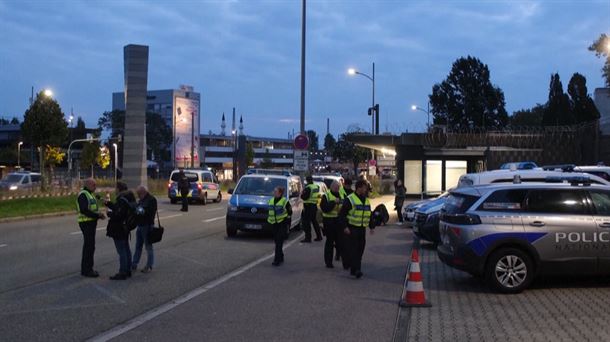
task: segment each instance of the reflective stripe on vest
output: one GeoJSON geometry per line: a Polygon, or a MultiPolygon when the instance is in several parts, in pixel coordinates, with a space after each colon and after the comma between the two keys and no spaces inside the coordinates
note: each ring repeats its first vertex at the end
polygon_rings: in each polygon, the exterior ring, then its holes
{"type": "Polygon", "coordinates": [[[98,213],[99,211],[97,201],[89,191],[85,190],[81,190],[77,198],[77,205],[78,217],[77,219],[79,223],[82,222],[94,221],[98,219],[92,218],[82,214],[78,203],[78,198],[81,194],[85,194],[86,197],[88,202],[88,209],[94,213],[98,213]]]}
{"type": "MultiPolygon", "coordinates": [[[[335,204],[335,206],[332,211],[328,212],[322,212],[322,216],[325,218],[334,218],[338,217],[339,212],[342,206],[342,202],[345,197],[340,193],[339,196],[341,203],[339,204],[335,204]]],[[[325,195],[328,202],[332,202],[334,203],[337,198],[337,197],[333,195],[331,191],[327,191],[325,195]]]]}
{"type": "Polygon", "coordinates": [[[269,208],[267,222],[271,224],[280,223],[284,221],[288,216],[287,209],[286,211],[286,206],[288,202],[284,196],[278,202],[274,204],[275,198],[271,198],[268,203],[269,208]]]}
{"type": "Polygon", "coordinates": [[[342,198],[342,199],[348,196],[346,191],[344,187],[342,185],[339,190],[339,193],[342,198]]]}
{"type": "Polygon", "coordinates": [[[371,207],[369,199],[367,197],[364,204],[362,202],[355,193],[351,193],[348,197],[352,207],[347,216],[348,220],[348,224],[355,227],[359,227],[366,228],[369,224],[371,216],[371,207]]]}
{"type": "Polygon", "coordinates": [[[305,187],[311,190],[308,198],[303,202],[306,204],[317,204],[318,200],[320,196],[320,188],[318,185],[314,184],[309,184],[305,187]]]}

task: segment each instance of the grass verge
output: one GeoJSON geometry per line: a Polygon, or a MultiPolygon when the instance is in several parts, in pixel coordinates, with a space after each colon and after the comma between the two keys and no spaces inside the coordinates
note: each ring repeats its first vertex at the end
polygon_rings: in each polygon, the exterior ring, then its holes
{"type": "Polygon", "coordinates": [[[29,198],[0,201],[0,218],[5,218],[36,215],[56,212],[60,212],[73,210],[76,215],[76,195],[70,196],[53,197],[33,198],[29,198]]]}

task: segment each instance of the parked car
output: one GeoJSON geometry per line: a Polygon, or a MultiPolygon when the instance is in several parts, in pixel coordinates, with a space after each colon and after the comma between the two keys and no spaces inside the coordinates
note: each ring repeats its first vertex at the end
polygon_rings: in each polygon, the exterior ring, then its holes
{"type": "Polygon", "coordinates": [[[413,226],[413,231],[415,235],[422,239],[432,242],[436,244],[440,242],[439,227],[439,218],[440,212],[448,196],[444,194],[424,204],[416,210],[413,226]]]}
{"type": "Polygon", "coordinates": [[[581,178],[577,178],[569,183],[540,183],[504,184],[454,189],[447,199],[441,214],[440,226],[441,244],[438,248],[438,255],[445,264],[478,276],[483,276],[493,289],[507,293],[517,293],[528,287],[536,275],[610,275],[610,186],[592,184],[581,178]]]}
{"type": "Polygon", "coordinates": [[[312,176],[315,183],[323,182],[326,186],[326,188],[330,188],[331,185],[335,180],[340,182],[342,185],[343,177],[339,174],[316,174],[312,176]]]}
{"type": "MultiPolygon", "coordinates": [[[[216,202],[222,201],[222,195],[219,183],[213,172],[209,170],[195,169],[185,169],[184,172],[191,185],[191,188],[188,195],[189,201],[196,201],[206,205],[209,200],[216,202]]],[[[172,204],[178,203],[182,196],[178,188],[179,170],[172,171],[168,185],[168,196],[172,204]]]]}
{"type": "Polygon", "coordinates": [[[412,226],[414,222],[415,216],[415,211],[423,205],[430,201],[430,199],[426,199],[428,200],[424,200],[413,202],[403,206],[402,211],[402,215],[405,222],[408,226],[412,226]]]}
{"type": "Polygon", "coordinates": [[[513,183],[516,177],[522,182],[545,182],[546,179],[550,177],[582,177],[589,178],[592,183],[595,184],[610,185],[610,182],[598,176],[582,172],[569,172],[555,171],[533,170],[495,170],[486,172],[463,174],[459,179],[456,187],[473,186],[497,183],[513,183]]]}
{"type": "Polygon", "coordinates": [[[228,237],[233,237],[237,235],[238,231],[265,231],[269,227],[266,223],[268,212],[268,202],[273,195],[273,191],[276,186],[280,186],[286,189],[285,197],[289,200],[293,213],[290,228],[296,227],[300,224],[303,207],[303,201],[299,198],[303,188],[300,177],[289,173],[279,174],[264,174],[262,171],[255,174],[244,175],[239,181],[234,189],[229,189],[229,193],[232,195],[229,201],[226,217],[226,229],[228,237]]]}
{"type": "Polygon", "coordinates": [[[28,190],[40,186],[41,177],[40,173],[28,172],[23,171],[21,172],[15,172],[7,174],[0,182],[0,190],[16,191],[17,190],[28,190]]]}

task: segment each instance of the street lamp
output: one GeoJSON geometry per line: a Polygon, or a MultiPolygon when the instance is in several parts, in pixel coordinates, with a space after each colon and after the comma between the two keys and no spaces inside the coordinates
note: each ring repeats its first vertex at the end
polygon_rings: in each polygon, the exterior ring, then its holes
{"type": "Polygon", "coordinates": [[[427,109],[424,109],[416,105],[412,105],[411,108],[414,111],[418,110],[423,112],[427,114],[427,119],[428,123],[427,124],[429,130],[430,126],[430,117],[429,104],[430,104],[428,101],[428,105],[427,109]]]}
{"type": "Polygon", "coordinates": [[[48,89],[44,89],[43,92],[44,95],[50,98],[51,96],[52,98],[53,94],[52,90],[48,89]]]}
{"type": "MultiPolygon", "coordinates": [[[[371,108],[374,109],[375,107],[375,64],[373,61],[372,66],[372,77],[367,74],[359,71],[353,68],[349,68],[347,71],[348,75],[360,75],[369,79],[372,83],[372,104],[371,108]]],[[[372,134],[378,134],[378,114],[377,110],[376,112],[372,117],[372,134]],[[377,126],[375,125],[377,122],[377,126]]]]}
{"type": "Polygon", "coordinates": [[[22,168],[20,166],[20,154],[21,146],[23,145],[23,141],[20,141],[18,144],[18,153],[17,155],[18,159],[17,167],[18,169],[22,168]]]}
{"type": "Polygon", "coordinates": [[[237,173],[236,156],[237,151],[236,150],[236,144],[237,146],[236,139],[237,135],[235,134],[237,133],[236,129],[232,129],[231,133],[232,133],[233,152],[232,157],[232,165],[233,181],[235,182],[237,178],[236,177],[237,173]]]}
{"type": "Polygon", "coordinates": [[[118,166],[118,145],[115,143],[113,143],[114,151],[114,177],[115,185],[116,187],[118,176],[118,172],[117,174],[118,166]]]}

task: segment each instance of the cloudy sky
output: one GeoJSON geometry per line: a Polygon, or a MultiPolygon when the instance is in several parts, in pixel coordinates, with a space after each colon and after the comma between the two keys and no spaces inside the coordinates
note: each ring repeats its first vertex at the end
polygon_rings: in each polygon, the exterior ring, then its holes
{"type": "MultiPolygon", "coordinates": [[[[301,0],[256,1],[155,1],[0,0],[0,117],[22,116],[28,104],[31,86],[36,89],[51,88],[66,114],[71,108],[91,126],[95,125],[100,114],[111,109],[111,93],[123,88],[123,46],[132,43],[150,45],[149,89],[166,89],[187,83],[203,94],[201,132],[219,132],[221,114],[235,107],[244,118],[246,133],[261,136],[284,137],[299,126],[301,0]]],[[[603,84],[600,70],[603,62],[586,49],[600,34],[610,32],[610,0],[546,1],[446,0],[415,1],[353,0],[317,1],[309,0],[308,4],[307,47],[306,128],[325,134],[327,116],[331,119],[331,133],[342,133],[351,123],[369,129],[371,122],[365,111],[370,105],[371,84],[366,78],[346,75],[350,66],[370,74],[372,61],[376,64],[377,101],[381,108],[381,131],[422,131],[426,122],[425,113],[410,111],[411,104],[425,105],[432,86],[445,78],[453,61],[461,56],[474,55],[490,66],[492,82],[504,90],[508,112],[546,102],[550,73],[559,72],[565,87],[571,75],[576,71],[586,76],[590,92],[603,84]]]]}

